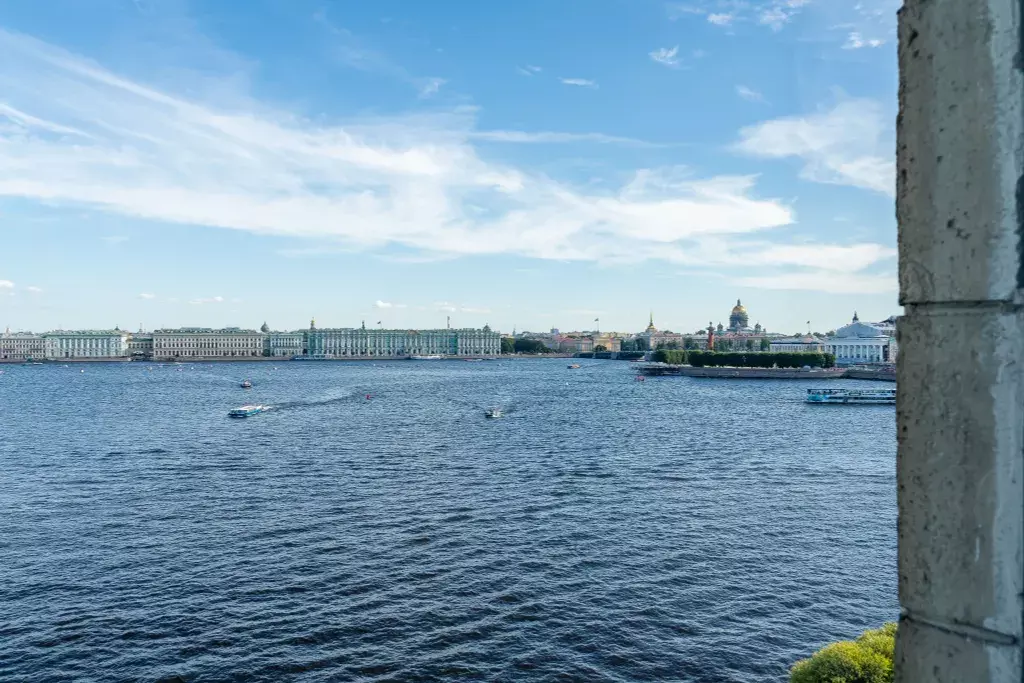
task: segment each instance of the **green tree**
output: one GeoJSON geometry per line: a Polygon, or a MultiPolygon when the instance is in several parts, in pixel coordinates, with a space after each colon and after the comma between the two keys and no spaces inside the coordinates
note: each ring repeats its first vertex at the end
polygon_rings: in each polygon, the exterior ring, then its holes
{"type": "Polygon", "coordinates": [[[510,354],[514,353],[515,349],[515,343],[513,339],[509,337],[501,337],[501,354],[510,354]]]}
{"type": "Polygon", "coordinates": [[[770,341],[766,338],[762,338],[760,341],[760,350],[763,352],[768,352],[770,349],[770,341]]]}
{"type": "Polygon", "coordinates": [[[755,344],[753,339],[750,339],[746,340],[745,345],[746,350],[750,351],[754,351],[755,349],[755,344]]]}
{"type": "Polygon", "coordinates": [[[516,353],[537,354],[548,353],[549,350],[541,341],[532,339],[516,339],[514,343],[514,350],[516,353]]]}
{"type": "Polygon", "coordinates": [[[896,628],[896,623],[889,623],[878,629],[866,631],[854,641],[845,641],[831,644],[818,651],[810,658],[798,662],[791,668],[790,683],[892,683],[894,679],[893,663],[896,628]]]}
{"type": "Polygon", "coordinates": [[[696,342],[692,338],[688,337],[684,339],[684,343],[683,348],[688,351],[697,348],[696,342]]]}

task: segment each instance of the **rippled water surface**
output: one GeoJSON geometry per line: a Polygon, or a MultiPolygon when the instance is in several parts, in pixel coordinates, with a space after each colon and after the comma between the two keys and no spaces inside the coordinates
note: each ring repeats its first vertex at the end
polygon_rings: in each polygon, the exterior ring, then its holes
{"type": "Polygon", "coordinates": [[[894,411],[891,406],[807,406],[801,382],[659,378],[636,383],[626,362],[586,361],[578,371],[555,359],[486,362],[266,363],[162,367],[146,365],[1,366],[0,385],[0,681],[782,681],[791,662],[834,640],[896,617],[894,411]],[[226,410],[249,401],[273,404],[275,410],[246,420],[228,420],[226,410]],[[495,404],[508,410],[505,419],[486,420],[482,411],[495,404]],[[237,386],[247,376],[256,386],[247,392],[237,386]]]}

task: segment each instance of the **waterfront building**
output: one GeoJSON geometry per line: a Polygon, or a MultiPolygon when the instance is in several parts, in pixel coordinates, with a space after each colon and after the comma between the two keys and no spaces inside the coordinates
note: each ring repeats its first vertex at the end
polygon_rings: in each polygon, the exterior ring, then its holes
{"type": "Polygon", "coordinates": [[[263,355],[265,335],[259,331],[236,328],[213,329],[205,328],[161,329],[153,332],[153,358],[160,360],[187,359],[209,359],[259,357],[263,355]]]}
{"type": "Polygon", "coordinates": [[[154,338],[152,333],[148,333],[140,331],[140,332],[130,334],[128,341],[128,348],[129,356],[134,360],[149,360],[153,358],[154,342],[154,338]]]}
{"type": "Polygon", "coordinates": [[[45,343],[42,336],[28,332],[11,332],[9,328],[0,336],[0,361],[17,361],[38,360],[45,357],[45,343]]]}
{"type": "Polygon", "coordinates": [[[429,356],[496,356],[500,354],[500,334],[487,326],[481,329],[443,329],[423,330],[367,329],[364,325],[358,328],[317,329],[313,322],[305,335],[304,356],[311,358],[342,358],[365,357],[400,358],[416,355],[429,356]]]}
{"type": "Polygon", "coordinates": [[[825,352],[826,345],[824,340],[812,335],[797,337],[783,337],[771,340],[769,350],[773,352],[825,352]]]}
{"type": "Polygon", "coordinates": [[[884,329],[860,322],[859,318],[855,312],[851,323],[837,330],[834,336],[827,337],[824,344],[826,352],[835,354],[837,365],[867,364],[878,363],[894,363],[899,349],[895,337],[884,329]]]}
{"type": "Polygon", "coordinates": [[[264,355],[271,357],[279,357],[288,358],[302,355],[304,344],[304,333],[301,331],[287,332],[271,331],[265,331],[264,355]]]}
{"type": "Polygon", "coordinates": [[[117,329],[109,330],[55,331],[44,334],[44,354],[47,359],[123,359],[128,357],[128,333],[117,329]]]}

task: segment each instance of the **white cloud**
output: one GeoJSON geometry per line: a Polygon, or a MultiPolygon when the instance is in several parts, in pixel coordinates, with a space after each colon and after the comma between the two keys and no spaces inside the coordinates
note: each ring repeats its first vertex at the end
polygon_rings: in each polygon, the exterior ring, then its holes
{"type": "Polygon", "coordinates": [[[680,19],[689,15],[702,16],[710,23],[721,26],[730,26],[742,22],[751,22],[766,26],[778,32],[797,15],[812,0],[699,0],[690,4],[668,4],[668,13],[671,20],[680,19]]]}
{"type": "Polygon", "coordinates": [[[736,85],[736,91],[737,95],[744,99],[754,102],[765,102],[763,94],[744,85],[736,85]]]}
{"type": "Polygon", "coordinates": [[[679,65],[678,52],[678,45],[671,48],[660,48],[648,54],[653,61],[672,67],[679,65]]]}
{"type": "Polygon", "coordinates": [[[41,293],[45,290],[37,286],[28,286],[24,288],[27,292],[36,294],[41,293]]]}
{"type": "Polygon", "coordinates": [[[452,313],[456,312],[458,309],[458,307],[451,303],[447,302],[438,302],[434,304],[434,309],[438,311],[452,313]]]}
{"type": "Polygon", "coordinates": [[[379,309],[398,309],[407,308],[406,304],[388,302],[377,300],[374,304],[374,308],[379,309]]]}
{"type": "Polygon", "coordinates": [[[0,280],[0,289],[12,289],[16,286],[12,281],[6,280],[0,280]]]}
{"type": "Polygon", "coordinates": [[[447,80],[440,78],[429,78],[420,89],[420,97],[424,98],[429,97],[435,94],[440,90],[441,86],[445,84],[447,80]]]}
{"type": "Polygon", "coordinates": [[[190,300],[188,303],[193,305],[216,304],[223,303],[225,299],[221,296],[213,296],[215,297],[203,298],[198,298],[190,300]]]}
{"type": "Polygon", "coordinates": [[[841,102],[829,110],[802,117],[785,117],[742,128],[736,149],[750,155],[773,158],[798,157],[804,161],[801,177],[819,182],[853,186],[893,195],[895,179],[892,123],[884,119],[881,106],[875,101],[863,99],[849,99],[841,102]]]}
{"type": "Polygon", "coordinates": [[[886,41],[879,39],[864,39],[860,32],[852,32],[848,35],[846,43],[841,47],[848,50],[860,49],[865,47],[876,48],[882,46],[886,41]]]}
{"type": "Polygon", "coordinates": [[[525,76],[532,76],[542,71],[542,67],[531,65],[527,65],[524,67],[517,67],[517,72],[525,76]]]}
{"type": "Polygon", "coordinates": [[[473,131],[466,134],[469,139],[494,142],[517,143],[564,143],[591,142],[603,144],[617,144],[642,147],[657,147],[661,145],[633,138],[608,135],[597,133],[572,133],[545,131],[533,132],[510,130],[488,130],[484,131],[473,131]]]}
{"type": "MultiPolygon", "coordinates": [[[[178,224],[288,237],[313,249],[367,251],[389,246],[411,259],[501,254],[562,261],[614,262],[656,260],[690,264],[715,239],[737,244],[795,221],[793,209],[781,200],[759,196],[753,176],[702,176],[681,167],[640,169],[621,187],[576,185],[528,168],[490,161],[478,145],[480,141],[554,143],[559,142],[626,143],[628,139],[592,134],[476,130],[473,110],[462,108],[415,116],[326,123],[312,121],[253,102],[234,112],[132,82],[38,40],[0,30],[0,75],[6,103],[21,113],[16,132],[0,126],[0,195],[161,222],[165,231],[178,224]],[[63,129],[79,131],[71,140],[63,129]]],[[[813,155],[815,147],[785,148],[779,144],[764,156],[813,155]]],[[[776,133],[768,129],[746,131],[743,139],[776,133]]],[[[222,297],[192,299],[195,305],[222,303],[222,297]]],[[[597,84],[584,79],[563,79],[580,86],[597,84]]],[[[774,245],[764,237],[755,251],[774,245]]],[[[443,311],[461,307],[443,302],[443,311]]],[[[863,175],[853,164],[848,173],[863,175]]]]}
{"type": "Polygon", "coordinates": [[[564,84],[582,87],[597,88],[598,86],[594,80],[579,78],[560,78],[560,81],[564,84]]]}
{"type": "Polygon", "coordinates": [[[460,312],[470,314],[488,314],[492,312],[490,308],[478,307],[464,306],[460,308],[460,312]]]}
{"type": "Polygon", "coordinates": [[[148,300],[152,300],[156,298],[154,294],[150,293],[141,293],[138,295],[140,299],[148,300]]]}

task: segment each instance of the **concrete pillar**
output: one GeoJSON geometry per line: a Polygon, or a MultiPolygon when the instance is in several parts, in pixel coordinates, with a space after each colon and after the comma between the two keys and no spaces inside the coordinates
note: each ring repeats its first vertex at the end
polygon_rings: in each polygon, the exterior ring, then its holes
{"type": "Polygon", "coordinates": [[[940,682],[1022,682],[1022,592],[1024,588],[1024,392],[1022,386],[1024,323],[1022,316],[1024,201],[1024,92],[1021,69],[1022,0],[905,0],[899,21],[900,113],[898,124],[898,201],[901,301],[907,313],[898,323],[898,408],[899,591],[902,610],[896,651],[896,680],[901,683],[940,682]]]}

